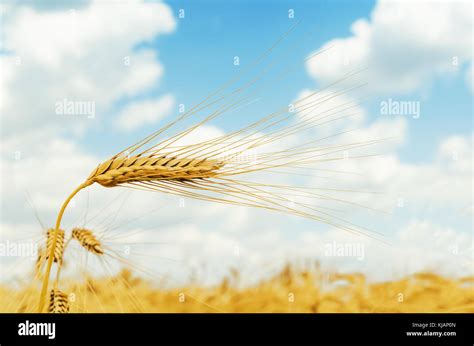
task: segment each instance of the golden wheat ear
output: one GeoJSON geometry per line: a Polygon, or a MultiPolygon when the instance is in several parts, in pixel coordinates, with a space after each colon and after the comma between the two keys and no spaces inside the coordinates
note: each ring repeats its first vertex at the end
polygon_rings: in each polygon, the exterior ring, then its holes
{"type": "Polygon", "coordinates": [[[222,167],[223,163],[216,160],[208,160],[204,158],[188,158],[166,157],[162,156],[156,157],[152,155],[146,157],[135,156],[127,158],[119,157],[108,160],[98,166],[90,175],[86,181],[86,186],[96,182],[105,187],[113,187],[134,182],[166,180],[175,180],[180,181],[209,178],[215,176],[218,169],[222,167]]]}
{"type": "Polygon", "coordinates": [[[49,254],[52,250],[54,247],[54,256],[53,261],[58,264],[61,265],[63,261],[63,256],[65,244],[65,234],[64,230],[60,229],[59,228],[58,234],[58,238],[57,238],[55,246],[53,244],[54,229],[50,228],[47,232],[47,250],[45,254],[45,260],[49,259],[49,254]]]}
{"type": "Polygon", "coordinates": [[[48,308],[48,312],[53,313],[68,313],[69,311],[69,303],[67,294],[66,294],[58,289],[57,290],[56,288],[51,290],[50,295],[50,300],[48,308]]]}
{"type": "Polygon", "coordinates": [[[92,231],[84,228],[74,228],[72,231],[72,238],[78,241],[80,245],[90,252],[97,255],[104,255],[104,250],[101,243],[95,236],[92,231]]]}
{"type": "Polygon", "coordinates": [[[57,265],[62,265],[63,261],[63,257],[65,245],[65,231],[59,228],[57,238],[55,246],[53,245],[54,241],[54,228],[49,228],[46,233],[46,244],[45,248],[40,247],[38,251],[38,256],[35,265],[35,270],[37,275],[39,275],[42,268],[45,263],[49,258],[51,253],[53,253],[53,262],[59,264],[57,265]]]}

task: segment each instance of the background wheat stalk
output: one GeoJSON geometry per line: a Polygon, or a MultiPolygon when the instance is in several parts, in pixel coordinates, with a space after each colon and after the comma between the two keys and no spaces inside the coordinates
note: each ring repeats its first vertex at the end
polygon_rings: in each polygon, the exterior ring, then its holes
{"type": "Polygon", "coordinates": [[[56,243],[53,247],[54,240],[55,230],[51,228],[46,231],[46,247],[42,248],[38,251],[38,255],[36,263],[36,275],[40,274],[41,269],[46,261],[47,261],[53,252],[53,262],[58,264],[58,266],[61,266],[63,261],[63,256],[65,248],[65,233],[63,229],[58,230],[58,234],[57,236],[56,243]]]}
{"type": "Polygon", "coordinates": [[[53,313],[65,313],[69,312],[69,308],[68,295],[56,288],[55,288],[51,290],[50,295],[50,300],[48,308],[48,312],[53,313]]]}

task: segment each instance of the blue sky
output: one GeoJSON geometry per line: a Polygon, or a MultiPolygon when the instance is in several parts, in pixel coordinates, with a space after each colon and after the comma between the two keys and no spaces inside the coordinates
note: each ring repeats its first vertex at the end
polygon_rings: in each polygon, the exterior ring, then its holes
{"type": "MultiPolygon", "coordinates": [[[[288,20],[287,15],[288,8],[295,8],[296,20],[302,19],[300,27],[290,36],[289,41],[301,40],[305,43],[296,46],[289,56],[291,62],[302,60],[317,48],[332,39],[349,35],[351,23],[360,18],[368,18],[374,6],[375,1],[271,1],[235,1],[231,1],[224,5],[217,1],[192,2],[188,1],[170,1],[170,5],[176,14],[182,8],[186,8],[186,19],[178,21],[177,31],[171,35],[158,38],[152,45],[160,51],[160,58],[169,68],[163,80],[162,89],[172,91],[181,100],[198,100],[236,72],[232,64],[232,56],[241,54],[243,59],[252,60],[289,28],[294,22],[288,20]],[[306,32],[312,32],[309,36],[301,38],[306,32]],[[195,87],[199,80],[199,88],[195,87]]],[[[423,99],[423,116],[419,121],[410,123],[408,144],[399,150],[403,159],[414,162],[432,160],[435,149],[444,136],[458,133],[469,134],[472,130],[472,93],[468,90],[462,73],[454,77],[436,78],[421,91],[391,96],[407,99],[423,99]]],[[[274,101],[292,98],[304,87],[313,87],[318,84],[308,76],[302,64],[288,80],[272,90],[275,94],[274,101]]],[[[378,114],[379,102],[383,97],[378,96],[373,98],[369,104],[374,115],[378,114]]],[[[280,105],[271,101],[262,106],[262,112],[274,110],[280,105]]]]}
{"type": "MultiPolygon", "coordinates": [[[[259,114],[269,113],[294,98],[303,87],[311,88],[317,83],[309,77],[302,62],[312,52],[329,39],[348,34],[350,23],[360,17],[368,16],[373,5],[373,1],[361,1],[356,4],[350,1],[331,2],[307,1],[293,3],[286,1],[269,2],[265,1],[230,1],[225,3],[217,1],[172,1],[168,3],[177,17],[180,9],[185,9],[185,19],[177,19],[177,30],[169,35],[156,37],[154,40],[138,43],[136,49],[153,49],[159,53],[159,59],[166,67],[166,72],[159,84],[139,97],[144,98],[156,96],[164,92],[172,92],[180,103],[193,104],[198,102],[218,87],[240,72],[233,64],[233,59],[237,54],[241,60],[241,68],[253,61],[300,20],[302,21],[282,45],[281,50],[285,56],[283,66],[296,66],[291,73],[281,84],[271,89],[272,96],[265,101],[256,105],[245,121],[259,114]],[[296,16],[293,20],[288,19],[288,8],[294,8],[296,16]],[[285,53],[285,47],[292,47],[291,54],[285,53]]],[[[231,116],[225,118],[227,124],[222,125],[230,129],[243,123],[232,123],[236,118],[243,119],[244,114],[237,117],[231,116]]],[[[147,129],[137,135],[145,137],[147,129]]],[[[117,105],[122,106],[123,99],[117,105]]],[[[92,140],[91,145],[96,145],[92,140]]]]}
{"type": "MultiPolygon", "coordinates": [[[[305,1],[297,2],[279,1],[270,3],[266,1],[231,1],[224,4],[218,1],[170,1],[169,5],[177,17],[180,9],[185,9],[185,18],[177,20],[177,30],[170,35],[158,36],[154,39],[137,43],[135,49],[153,49],[158,53],[159,59],[166,67],[166,72],[158,84],[133,99],[152,98],[168,91],[175,95],[178,103],[195,104],[210,92],[238,73],[240,69],[233,66],[233,57],[239,55],[242,66],[252,61],[299,20],[300,24],[283,45],[282,50],[288,45],[292,47],[290,54],[285,53],[285,65],[297,64],[329,40],[350,35],[350,24],[360,18],[368,18],[376,2],[372,1],[305,1]],[[287,15],[289,7],[295,10],[295,19],[289,20],[287,15]]],[[[461,67],[462,72],[454,76],[437,76],[431,79],[420,89],[412,92],[375,95],[363,104],[370,110],[369,117],[378,117],[379,103],[389,97],[421,101],[423,117],[409,124],[406,145],[398,149],[402,159],[408,162],[426,162],[433,159],[437,146],[445,136],[458,134],[469,135],[472,131],[472,92],[467,88],[464,75],[468,66],[465,62],[461,67]]],[[[281,84],[271,89],[272,96],[255,106],[251,112],[227,117],[222,125],[228,129],[243,124],[233,121],[270,112],[282,105],[281,100],[293,100],[302,88],[313,88],[319,84],[308,75],[303,64],[299,64],[281,84]]],[[[119,100],[110,111],[114,112],[130,99],[119,100]]],[[[97,146],[95,135],[85,140],[83,144],[97,146]]],[[[146,136],[148,129],[135,133],[137,139],[146,136]]]]}

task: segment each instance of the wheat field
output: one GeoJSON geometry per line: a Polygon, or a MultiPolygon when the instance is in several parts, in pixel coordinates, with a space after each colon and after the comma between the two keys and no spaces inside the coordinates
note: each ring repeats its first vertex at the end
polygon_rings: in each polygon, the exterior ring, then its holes
{"type": "MultiPolygon", "coordinates": [[[[395,281],[372,283],[362,274],[327,273],[319,269],[298,270],[288,265],[276,275],[251,286],[240,287],[239,282],[239,272],[235,270],[218,285],[210,286],[203,286],[195,284],[172,288],[161,288],[127,270],[123,270],[115,276],[98,278],[88,278],[81,282],[66,280],[62,281],[62,292],[55,292],[55,300],[50,301],[49,312],[63,312],[80,313],[84,312],[111,313],[129,312],[210,313],[252,313],[257,312],[278,313],[402,313],[407,312],[463,313],[474,312],[474,277],[451,279],[429,272],[414,274],[395,281]]],[[[14,290],[4,286],[0,288],[0,296],[10,298],[0,300],[0,311],[11,312],[35,312],[39,287],[36,285],[14,290]]]]}

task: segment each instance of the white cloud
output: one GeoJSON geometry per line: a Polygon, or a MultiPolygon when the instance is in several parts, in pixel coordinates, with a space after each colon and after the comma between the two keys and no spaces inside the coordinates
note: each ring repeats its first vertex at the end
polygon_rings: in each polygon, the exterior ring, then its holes
{"type": "Polygon", "coordinates": [[[297,99],[303,101],[298,103],[296,109],[302,120],[315,120],[318,125],[317,129],[320,134],[324,133],[329,134],[334,133],[342,128],[346,130],[360,126],[366,118],[366,111],[360,104],[355,95],[335,89],[317,91],[305,89],[298,94],[297,99]]]}
{"type": "Polygon", "coordinates": [[[465,172],[467,173],[472,172],[472,166],[474,151],[473,153],[474,138],[472,134],[470,137],[459,136],[452,136],[448,137],[442,142],[438,151],[439,164],[442,165],[448,170],[456,172],[465,172]]]}
{"type": "MultiPolygon", "coordinates": [[[[227,274],[230,268],[238,268],[241,274],[243,284],[250,284],[279,271],[288,261],[297,264],[317,260],[324,270],[344,272],[363,272],[371,280],[391,280],[422,271],[430,271],[453,277],[472,275],[472,239],[468,233],[441,226],[425,220],[412,220],[398,229],[389,239],[390,244],[385,244],[367,237],[351,235],[341,230],[333,229],[323,232],[316,230],[295,232],[292,237],[287,237],[284,227],[260,228],[258,232],[242,234],[224,232],[219,229],[206,229],[199,227],[193,222],[171,227],[162,227],[159,231],[142,229],[137,237],[136,230],[130,232],[134,237],[123,237],[120,243],[109,242],[111,248],[119,248],[125,244],[130,245],[132,249],[141,250],[141,256],[129,256],[130,260],[141,268],[146,268],[167,276],[173,284],[186,283],[189,279],[189,274],[196,270],[201,271],[200,282],[207,284],[216,284],[227,274]],[[156,247],[139,247],[142,242],[159,242],[156,247]],[[347,248],[341,252],[327,249],[347,248]],[[153,258],[157,252],[162,258],[153,258]],[[173,264],[163,258],[175,260],[173,264]]],[[[253,220],[246,227],[255,226],[258,222],[253,220]]]]}
{"type": "MultiPolygon", "coordinates": [[[[174,30],[176,24],[170,9],[167,5],[157,2],[145,4],[139,1],[116,3],[106,3],[99,1],[93,1],[87,6],[77,10],[55,11],[38,11],[28,7],[22,7],[8,20],[5,29],[5,48],[26,59],[35,61],[42,65],[59,69],[66,59],[84,58],[90,54],[89,50],[93,50],[103,45],[102,52],[113,48],[107,45],[107,40],[115,48],[122,48],[122,52],[129,51],[134,44],[142,40],[149,40],[159,34],[168,33],[174,30]]],[[[115,55],[117,50],[113,49],[115,55]]]]}
{"type": "Polygon", "coordinates": [[[225,132],[221,129],[213,125],[207,124],[198,127],[188,134],[175,142],[175,146],[184,146],[199,143],[204,141],[209,140],[215,139],[221,136],[225,135],[225,132]]]}
{"type": "Polygon", "coordinates": [[[441,73],[455,73],[458,67],[472,59],[472,5],[468,2],[393,1],[379,0],[373,10],[369,20],[359,19],[351,25],[352,36],[333,40],[326,43],[322,48],[332,48],[317,59],[308,60],[307,67],[309,74],[319,81],[330,82],[357,68],[364,67],[369,68],[361,74],[369,84],[368,88],[376,92],[388,92],[403,93],[418,89],[427,81],[441,73]]]}
{"type": "Polygon", "coordinates": [[[132,131],[147,125],[153,125],[163,118],[171,113],[175,104],[175,100],[172,94],[167,94],[156,100],[147,100],[140,102],[135,102],[130,104],[123,109],[118,116],[116,127],[122,131],[132,131]]]}
{"type": "MultiPolygon", "coordinates": [[[[401,208],[405,209],[405,217],[430,214],[430,216],[438,219],[444,217],[457,214],[461,217],[460,211],[472,205],[472,186],[473,162],[472,137],[452,136],[444,139],[439,145],[438,151],[432,162],[420,163],[403,162],[397,155],[389,152],[369,159],[352,159],[336,162],[327,166],[331,168],[361,173],[363,175],[340,175],[338,183],[342,186],[355,189],[384,192],[382,196],[373,196],[365,194],[352,195],[350,200],[397,214],[402,212],[401,208]]],[[[379,122],[367,127],[367,135],[372,136],[392,130],[389,125],[384,131],[379,122]],[[377,130],[372,133],[373,128],[377,130]]],[[[319,183],[314,179],[314,184],[319,183]]]]}
{"type": "MultiPolygon", "coordinates": [[[[27,193],[33,198],[38,209],[43,215],[48,217],[57,211],[60,201],[82,181],[99,162],[94,156],[82,152],[74,142],[55,137],[49,138],[43,134],[30,138],[26,135],[3,143],[2,154],[0,165],[2,177],[9,177],[8,181],[2,178],[2,221],[28,219],[25,214],[32,216],[31,210],[27,207],[26,198],[27,193]],[[42,145],[38,145],[37,140],[42,137],[42,145]]],[[[49,220],[49,225],[54,221],[49,220]]]]}
{"type": "Polygon", "coordinates": [[[121,97],[139,94],[157,85],[164,70],[155,52],[147,49],[135,50],[138,43],[152,39],[158,35],[172,32],[176,25],[171,9],[165,4],[158,2],[109,2],[94,1],[72,11],[65,9],[50,11],[38,10],[27,6],[7,7],[5,13],[3,48],[11,54],[0,56],[1,67],[4,72],[0,81],[0,110],[2,114],[2,133],[9,134],[34,128],[54,127],[63,131],[67,129],[77,131],[78,127],[92,125],[85,117],[76,116],[74,122],[55,113],[55,103],[66,98],[72,101],[87,101],[95,103],[97,117],[95,121],[103,120],[104,116],[121,97]]]}

